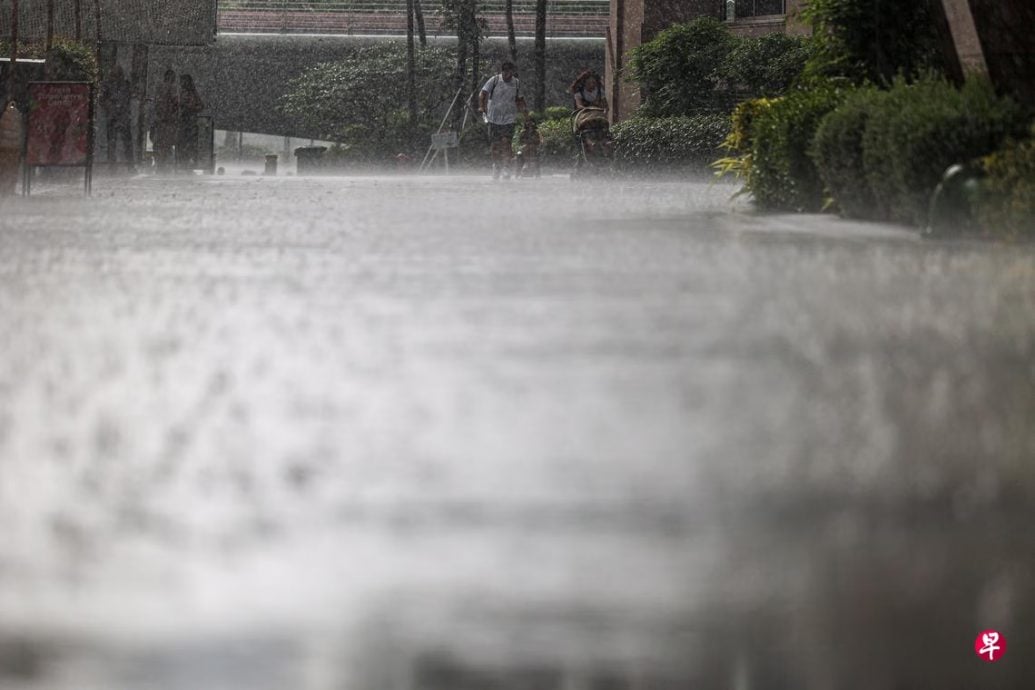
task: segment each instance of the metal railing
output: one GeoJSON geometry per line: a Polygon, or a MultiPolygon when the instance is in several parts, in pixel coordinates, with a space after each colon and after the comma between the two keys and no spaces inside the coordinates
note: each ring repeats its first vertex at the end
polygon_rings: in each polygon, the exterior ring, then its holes
{"type": "MultiPolygon", "coordinates": [[[[224,33],[246,32],[275,33],[399,34],[405,31],[406,0],[219,0],[218,29],[224,33]]],[[[603,36],[609,15],[610,0],[548,0],[547,33],[551,36],[603,36]]],[[[504,0],[483,0],[479,5],[480,14],[486,22],[487,35],[504,35],[506,31],[504,16],[504,0]]],[[[534,28],[535,0],[513,0],[513,14],[516,33],[522,36],[532,35],[534,28]]],[[[425,1],[424,14],[429,35],[445,32],[437,2],[425,1]]]]}
{"type": "MultiPolygon", "coordinates": [[[[406,0],[219,0],[218,7],[219,11],[236,10],[256,10],[278,12],[405,12],[406,0]]],[[[605,15],[609,13],[610,0],[549,0],[548,5],[548,12],[552,14],[588,14],[605,15]]],[[[535,14],[535,0],[513,0],[513,10],[514,14],[535,14]]],[[[479,10],[483,13],[502,13],[505,7],[503,0],[490,0],[479,3],[479,10]]],[[[425,3],[424,11],[430,15],[438,11],[437,3],[425,3]]]]}

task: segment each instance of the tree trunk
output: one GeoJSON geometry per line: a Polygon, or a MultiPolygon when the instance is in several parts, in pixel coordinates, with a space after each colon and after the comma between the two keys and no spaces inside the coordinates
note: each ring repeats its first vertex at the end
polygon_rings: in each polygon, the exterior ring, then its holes
{"type": "Polygon", "coordinates": [[[49,51],[53,45],[54,23],[54,13],[55,9],[54,4],[54,0],[47,0],[47,15],[46,38],[45,50],[49,51]]]}
{"type": "MultiPolygon", "coordinates": [[[[457,29],[458,34],[457,53],[457,67],[454,82],[454,87],[456,91],[460,91],[464,88],[466,80],[468,43],[466,39],[464,26],[462,21],[459,21],[457,29]]],[[[459,130],[463,109],[461,108],[454,108],[452,119],[454,129],[459,130]]]]}
{"type": "Polygon", "coordinates": [[[534,95],[534,110],[541,112],[545,109],[546,30],[547,0],[536,0],[535,21],[534,56],[534,72],[536,81],[534,95]]]}
{"type": "Polygon", "coordinates": [[[415,0],[407,0],[406,44],[407,48],[407,101],[411,134],[415,132],[417,124],[416,76],[414,33],[415,0]]]}
{"type": "Polygon", "coordinates": [[[505,17],[510,57],[511,62],[517,62],[517,53],[516,38],[513,15],[513,0],[505,0],[505,17]]]}
{"type": "MultiPolygon", "coordinates": [[[[18,33],[19,28],[18,25],[19,0],[12,0],[11,34],[10,68],[8,71],[8,83],[6,86],[6,97],[12,100],[14,95],[15,75],[17,67],[18,45],[19,38],[18,33]]],[[[6,103],[0,101],[0,107],[6,107],[6,103]]]]}
{"type": "Polygon", "coordinates": [[[102,39],[101,12],[100,0],[94,0],[95,26],[96,41],[97,41],[99,50],[99,45],[102,39]]]}
{"type": "Polygon", "coordinates": [[[413,0],[414,13],[416,21],[417,29],[421,47],[423,48],[427,46],[427,38],[424,18],[421,4],[421,0],[413,0]]]}
{"type": "MultiPolygon", "coordinates": [[[[468,96],[477,94],[480,86],[480,36],[476,30],[472,36],[471,46],[472,58],[472,85],[468,96]]],[[[470,103],[470,100],[465,100],[465,103],[470,103]]]]}

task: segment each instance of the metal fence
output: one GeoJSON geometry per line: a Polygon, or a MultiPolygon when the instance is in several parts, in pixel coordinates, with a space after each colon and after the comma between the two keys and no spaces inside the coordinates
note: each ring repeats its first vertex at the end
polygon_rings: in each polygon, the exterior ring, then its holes
{"type": "MultiPolygon", "coordinates": [[[[406,0],[219,0],[218,26],[221,32],[295,33],[396,34],[404,32],[406,27],[406,0]]],[[[549,0],[547,7],[547,33],[551,36],[603,36],[609,15],[610,0],[549,0]]],[[[488,35],[506,35],[504,0],[484,0],[479,7],[488,35]]],[[[529,36],[534,32],[535,0],[513,0],[513,15],[516,35],[529,36]]],[[[422,9],[429,34],[449,33],[443,25],[438,3],[425,1],[422,9]]]]}

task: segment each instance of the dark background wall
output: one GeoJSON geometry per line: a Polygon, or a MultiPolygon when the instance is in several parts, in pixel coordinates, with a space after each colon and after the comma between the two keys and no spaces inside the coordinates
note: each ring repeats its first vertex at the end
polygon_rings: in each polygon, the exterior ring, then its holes
{"type": "MultiPolygon", "coordinates": [[[[153,97],[162,73],[167,68],[192,74],[207,108],[207,114],[214,115],[215,128],[286,136],[311,137],[317,133],[297,131],[275,107],[286,90],[289,81],[313,64],[340,59],[357,46],[385,40],[403,41],[401,37],[370,38],[340,36],[221,35],[212,46],[201,48],[151,47],[149,64],[149,95],[153,97]]],[[[547,42],[547,105],[569,105],[567,87],[581,67],[603,70],[604,41],[591,39],[556,39],[547,42]]],[[[525,94],[531,94],[534,87],[531,59],[532,44],[531,40],[519,40],[519,74],[525,94]]],[[[483,45],[483,53],[494,66],[507,56],[506,39],[488,39],[483,45]]],[[[428,39],[431,45],[452,46],[453,39],[428,39]]],[[[404,78],[401,73],[390,78],[404,78]]],[[[486,79],[494,70],[484,74],[486,79]]]]}
{"type": "Polygon", "coordinates": [[[970,0],[971,8],[990,75],[1000,90],[1010,94],[1030,107],[1035,108],[1035,0],[970,0]]]}
{"type": "MultiPolygon", "coordinates": [[[[151,44],[202,45],[212,42],[216,29],[216,0],[101,0],[101,40],[131,43],[138,42],[151,44]]],[[[22,0],[19,5],[19,36],[22,41],[44,41],[47,34],[47,3],[42,0],[22,0]]],[[[73,0],[54,0],[54,36],[75,37],[75,5],[73,0]]],[[[81,0],[80,35],[86,40],[94,40],[98,34],[94,3],[88,0],[81,0]]],[[[0,3],[0,38],[9,38],[11,31],[10,0],[0,3]]]]}

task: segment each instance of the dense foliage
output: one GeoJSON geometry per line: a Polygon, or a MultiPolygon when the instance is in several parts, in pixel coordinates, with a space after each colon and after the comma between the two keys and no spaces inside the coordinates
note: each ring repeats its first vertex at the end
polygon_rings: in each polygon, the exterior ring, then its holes
{"type": "Polygon", "coordinates": [[[645,101],[638,114],[642,117],[667,117],[731,111],[738,100],[779,95],[787,91],[799,80],[811,52],[811,43],[806,39],[777,33],[759,37],[735,37],[724,24],[708,17],[671,27],[633,51],[630,62],[630,78],[639,83],[645,101]]]}
{"type": "Polygon", "coordinates": [[[912,76],[928,70],[944,71],[945,61],[941,46],[946,37],[940,35],[942,20],[942,0],[808,0],[801,15],[812,27],[813,54],[808,63],[807,74],[824,79],[834,77],[844,78],[855,84],[868,80],[877,83],[887,83],[895,76],[901,74],[912,76]]]}
{"type": "MultiPolygon", "coordinates": [[[[67,39],[59,38],[54,40],[49,50],[41,43],[19,43],[18,50],[20,58],[46,59],[44,79],[51,81],[72,81],[97,83],[99,71],[94,47],[89,43],[67,39]]],[[[10,57],[10,44],[6,41],[0,41],[0,55],[10,57]]]]}
{"type": "Polygon", "coordinates": [[[927,78],[911,85],[898,79],[891,90],[876,99],[862,138],[863,162],[875,203],[874,210],[877,216],[920,225],[925,222],[931,193],[948,167],[992,152],[1010,136],[1023,136],[1025,123],[1022,111],[1013,101],[997,97],[987,79],[970,79],[961,90],[941,79],[927,78]]]}
{"type": "Polygon", "coordinates": [[[703,169],[715,158],[730,129],[729,118],[722,115],[700,115],[662,118],[636,118],[619,123],[612,128],[616,158],[620,168],[641,170],[648,168],[663,170],[694,168],[703,169]]]}
{"type": "Polygon", "coordinates": [[[864,160],[863,137],[870,119],[874,114],[879,112],[885,93],[871,87],[866,87],[849,94],[844,103],[821,121],[812,144],[811,155],[816,164],[827,190],[836,201],[842,213],[850,217],[865,218],[874,217],[877,206],[875,197],[868,180],[864,160]]]}
{"type": "Polygon", "coordinates": [[[774,97],[788,91],[800,77],[811,54],[811,42],[801,37],[789,36],[782,33],[773,33],[761,37],[738,39],[719,70],[728,88],[747,98],[774,97]]]}
{"type": "Polygon", "coordinates": [[[425,142],[455,93],[452,86],[453,64],[452,54],[446,50],[430,48],[417,51],[417,74],[418,123],[411,127],[406,107],[407,99],[405,74],[406,52],[404,43],[385,43],[359,48],[349,59],[316,65],[291,82],[287,93],[281,100],[282,111],[295,121],[296,127],[316,138],[341,142],[353,158],[383,159],[401,151],[412,151],[425,142]]]}
{"type": "Polygon", "coordinates": [[[1000,150],[984,158],[981,163],[986,176],[983,187],[985,192],[975,212],[979,224],[984,228],[985,232],[1035,238],[1035,127],[1028,140],[1011,140],[1000,150]]]}
{"type": "Polygon", "coordinates": [[[824,87],[795,91],[773,101],[769,106],[757,112],[752,124],[751,166],[748,186],[756,201],[764,208],[795,211],[818,211],[824,204],[823,183],[818,170],[808,153],[815,133],[822,119],[836,107],[844,96],[835,88],[824,87]]]}
{"type": "Polygon", "coordinates": [[[645,100],[639,112],[642,117],[669,117],[716,109],[716,91],[721,79],[720,70],[735,45],[735,40],[722,23],[709,17],[670,27],[660,33],[652,40],[642,44],[632,51],[629,65],[632,78],[640,84],[645,100]]]}

